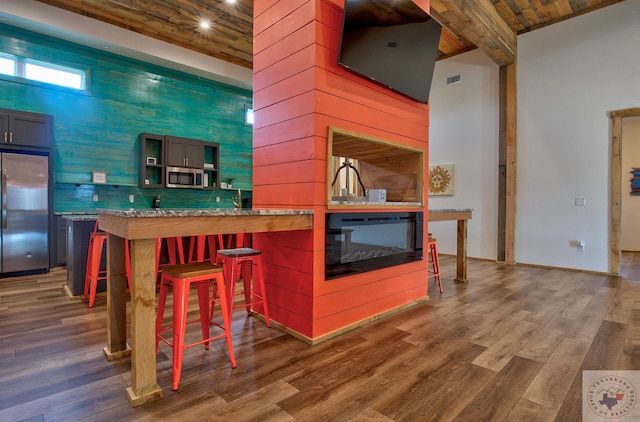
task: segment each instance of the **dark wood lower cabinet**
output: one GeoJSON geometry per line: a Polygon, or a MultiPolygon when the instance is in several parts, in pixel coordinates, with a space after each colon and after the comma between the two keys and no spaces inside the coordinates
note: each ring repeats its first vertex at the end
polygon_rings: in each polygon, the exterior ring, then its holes
{"type": "Polygon", "coordinates": [[[56,237],[55,260],[56,266],[65,266],[67,261],[66,254],[67,256],[66,244],[67,246],[67,223],[65,219],[61,216],[55,216],[56,228],[56,237]]]}
{"type": "MultiPolygon", "coordinates": [[[[91,220],[83,219],[79,220],[67,219],[67,237],[66,252],[67,286],[69,291],[72,296],[81,296],[84,292],[84,283],[86,272],[86,266],[88,254],[88,248],[90,236],[95,226],[95,219],[91,220]]],[[[106,281],[103,280],[98,282],[97,292],[102,292],[106,291],[106,281]]],[[[106,247],[104,247],[101,263],[101,269],[106,271],[106,247]]]]}

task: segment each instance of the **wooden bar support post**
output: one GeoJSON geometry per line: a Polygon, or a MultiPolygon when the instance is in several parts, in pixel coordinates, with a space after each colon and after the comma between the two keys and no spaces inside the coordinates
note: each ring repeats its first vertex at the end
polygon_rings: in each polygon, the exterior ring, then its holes
{"type": "Polygon", "coordinates": [[[151,400],[162,396],[162,391],[157,383],[156,372],[155,322],[156,316],[156,300],[155,239],[131,240],[131,269],[133,282],[131,288],[131,338],[132,352],[131,359],[132,385],[127,390],[127,395],[132,405],[137,406],[151,400]],[[138,282],[141,279],[153,282],[138,282]]]}
{"type": "Polygon", "coordinates": [[[456,276],[453,282],[464,283],[468,283],[467,272],[467,230],[468,220],[462,219],[457,221],[457,251],[456,272],[456,276]]]}
{"type": "Polygon", "coordinates": [[[107,346],[102,350],[107,360],[113,360],[130,355],[130,349],[127,344],[126,339],[126,278],[124,244],[124,240],[117,236],[108,233],[107,238],[107,318],[107,346]]]}

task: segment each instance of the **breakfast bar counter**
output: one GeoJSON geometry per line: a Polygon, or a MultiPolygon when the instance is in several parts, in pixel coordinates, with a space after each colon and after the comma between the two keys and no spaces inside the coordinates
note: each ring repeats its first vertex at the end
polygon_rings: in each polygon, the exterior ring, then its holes
{"type": "Polygon", "coordinates": [[[105,356],[110,360],[131,355],[131,385],[127,390],[128,397],[133,406],[140,405],[152,399],[162,396],[162,391],[157,383],[156,372],[156,342],[155,338],[156,296],[155,243],[157,238],[264,232],[308,230],[312,229],[313,210],[245,209],[164,209],[130,210],[98,209],[99,228],[107,233],[107,278],[107,345],[104,349],[105,356]],[[127,345],[126,330],[126,279],[124,243],[121,239],[128,239],[130,243],[131,277],[131,348],[127,345]]]}

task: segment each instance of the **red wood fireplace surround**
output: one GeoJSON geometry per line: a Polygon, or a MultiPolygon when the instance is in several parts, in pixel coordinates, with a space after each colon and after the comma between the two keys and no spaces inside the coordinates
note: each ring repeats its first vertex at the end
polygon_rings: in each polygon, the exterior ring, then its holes
{"type": "MultiPolygon", "coordinates": [[[[255,121],[253,135],[253,207],[261,208],[313,209],[315,213],[312,231],[263,233],[254,235],[256,247],[262,250],[272,319],[293,334],[313,344],[380,316],[412,305],[427,298],[427,261],[423,260],[337,279],[325,280],[325,214],[333,211],[327,202],[328,127],[336,127],[424,151],[423,169],[427,167],[429,113],[427,105],[413,101],[348,72],[338,65],[337,60],[344,0],[263,0],[254,2],[254,105],[255,121]]],[[[427,185],[422,183],[423,203],[413,206],[395,208],[389,211],[423,212],[427,221],[427,185]]],[[[415,0],[416,4],[428,11],[428,1],[415,0]]],[[[364,211],[385,211],[384,206],[364,211]]],[[[424,223],[424,239],[428,228],[424,223]]]]}

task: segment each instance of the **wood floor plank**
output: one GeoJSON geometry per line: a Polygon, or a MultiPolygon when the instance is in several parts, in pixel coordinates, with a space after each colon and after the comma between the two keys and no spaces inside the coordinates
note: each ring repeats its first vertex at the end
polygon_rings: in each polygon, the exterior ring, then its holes
{"type": "Polygon", "coordinates": [[[577,420],[582,419],[582,375],[584,370],[612,370],[614,371],[622,369],[614,358],[613,362],[610,356],[616,356],[621,355],[624,347],[624,340],[628,330],[626,325],[607,321],[603,321],[599,328],[598,332],[590,346],[567,394],[557,415],[556,421],[577,420]]]}
{"type": "Polygon", "coordinates": [[[618,363],[617,367],[622,370],[640,370],[640,349],[634,341],[633,336],[631,329],[629,329],[623,346],[622,353],[618,359],[618,363]]]}
{"type": "Polygon", "coordinates": [[[377,335],[366,343],[362,343],[340,354],[315,363],[286,379],[301,392],[280,403],[287,412],[303,420],[316,420],[323,417],[335,417],[347,419],[357,416],[370,406],[378,396],[386,394],[392,383],[386,376],[395,372],[391,369],[410,361],[424,351],[402,341],[403,335],[388,332],[389,336],[384,339],[377,335]],[[320,401],[318,401],[319,392],[322,392],[320,401]]]}
{"type": "MultiPolygon", "coordinates": [[[[487,320],[491,320],[490,324],[483,323],[483,328],[478,331],[477,333],[471,336],[470,340],[475,343],[487,347],[502,339],[517,327],[523,324],[525,319],[530,313],[529,311],[520,310],[507,312],[501,310],[499,316],[495,318],[487,317],[487,320]]],[[[536,326],[539,324],[530,323],[536,326]]]]}
{"type": "Polygon", "coordinates": [[[404,394],[394,394],[395,400],[391,403],[386,399],[380,403],[373,406],[373,408],[395,420],[400,421],[449,421],[462,411],[495,375],[494,372],[469,363],[464,365],[446,365],[432,377],[421,379],[420,382],[399,388],[404,394]],[[465,394],[459,394],[464,390],[465,394]]]}
{"type": "MultiPolygon", "coordinates": [[[[223,420],[252,420],[259,421],[271,419],[274,420],[296,420],[286,412],[276,403],[297,393],[298,390],[294,388],[289,384],[283,381],[279,381],[265,387],[224,405],[212,405],[207,408],[203,408],[203,406],[190,406],[187,411],[182,411],[176,414],[176,416],[193,418],[193,420],[210,420],[214,419],[223,420]]],[[[149,421],[154,420],[150,417],[149,421]]]]}
{"type": "Polygon", "coordinates": [[[628,331],[628,325],[606,321],[602,321],[596,336],[591,343],[580,370],[615,370],[620,369],[615,358],[611,359],[612,356],[620,356],[625,346],[625,341],[628,331]]]}
{"type": "Polygon", "coordinates": [[[504,420],[504,422],[545,422],[554,421],[557,411],[523,398],[521,398],[504,420]]]}
{"type": "Polygon", "coordinates": [[[271,342],[264,343],[255,348],[244,351],[239,350],[236,354],[237,367],[233,372],[233,376],[226,382],[224,390],[220,394],[228,401],[232,401],[246,394],[246,386],[250,384],[256,388],[261,388],[279,379],[286,379],[290,376],[310,366],[315,362],[322,361],[337,354],[342,350],[350,350],[354,345],[365,341],[360,338],[349,336],[336,339],[335,343],[317,345],[318,347],[311,346],[291,337],[284,339],[279,338],[271,342]],[[330,346],[336,346],[335,350],[330,346]]]}
{"type": "Polygon", "coordinates": [[[635,297],[629,325],[629,331],[625,343],[624,356],[621,357],[621,362],[623,361],[631,367],[628,369],[640,369],[640,300],[635,300],[635,297]]]}
{"type": "Polygon", "coordinates": [[[593,296],[589,295],[581,294],[573,294],[566,299],[568,299],[558,313],[558,316],[569,319],[576,320],[579,316],[584,310],[587,306],[591,300],[593,296]]]}
{"type": "MultiPolygon", "coordinates": [[[[394,383],[387,394],[378,398],[372,408],[396,420],[438,420],[436,416],[443,417],[442,409],[446,408],[454,413],[450,406],[450,394],[456,388],[453,382],[458,376],[458,382],[464,383],[468,375],[477,377],[473,383],[465,384],[464,389],[472,395],[473,388],[480,388],[494,373],[471,364],[471,361],[485,349],[459,338],[442,343],[438,346],[432,348],[442,350],[427,357],[422,350],[425,359],[420,360],[416,358],[403,362],[402,366],[394,365],[381,374],[394,383]],[[449,395],[442,395],[443,390],[449,391],[449,395]]],[[[461,403],[457,403],[460,411],[463,407],[461,403]]]]}
{"type": "MultiPolygon", "coordinates": [[[[108,362],[101,353],[106,341],[106,302],[99,301],[90,309],[85,301],[70,299],[65,292],[66,272],[61,268],[47,273],[0,279],[0,421],[170,421],[181,420],[282,421],[401,421],[454,420],[567,421],[579,420],[581,371],[588,369],[640,369],[640,279],[619,277],[469,259],[469,284],[454,283],[456,257],[441,256],[445,292],[431,295],[430,300],[315,345],[310,345],[239,311],[233,314],[233,339],[238,368],[231,370],[224,342],[213,342],[209,351],[196,347],[185,351],[182,380],[178,391],[171,391],[171,349],[162,345],[157,356],[157,379],[164,397],[133,409],[126,398],[125,387],[131,385],[130,357],[108,362]]],[[[623,275],[635,264],[640,268],[640,253],[624,259],[623,275]]],[[[191,315],[197,315],[197,296],[192,294],[191,315]]],[[[197,329],[186,334],[193,341],[200,336],[197,329]]]]}
{"type": "Polygon", "coordinates": [[[567,332],[555,329],[550,329],[545,326],[545,327],[537,331],[521,349],[516,352],[516,356],[540,362],[546,362],[562,340],[567,332]]]}
{"type": "Polygon", "coordinates": [[[352,422],[392,422],[393,420],[382,414],[370,408],[366,408],[362,413],[351,419],[352,422]]]}
{"type": "Polygon", "coordinates": [[[505,366],[465,408],[453,420],[462,422],[469,421],[499,421],[504,420],[514,407],[531,381],[542,367],[542,363],[519,357],[514,357],[505,366]]]}
{"type": "Polygon", "coordinates": [[[588,350],[590,343],[583,342],[565,338],[539,372],[523,395],[525,399],[556,410],[560,408],[569,389],[577,371],[581,366],[584,357],[588,350]]]}
{"type": "Polygon", "coordinates": [[[615,294],[613,301],[612,301],[605,317],[606,320],[613,322],[625,323],[629,320],[635,301],[640,301],[640,292],[617,290],[617,294],[615,294]]]}
{"type": "Polygon", "coordinates": [[[515,355],[533,336],[541,330],[540,325],[526,321],[521,321],[501,337],[492,342],[483,353],[478,356],[472,363],[497,372],[503,369],[515,355]]]}
{"type": "Polygon", "coordinates": [[[96,404],[102,403],[105,408],[113,410],[113,404],[122,403],[122,400],[110,401],[116,394],[121,393],[126,386],[117,376],[102,378],[94,382],[71,388],[67,385],[47,386],[47,394],[39,394],[24,400],[4,401],[0,406],[0,420],[7,421],[20,421],[28,415],[47,414],[46,420],[80,420],[84,417],[92,416],[97,411],[96,404]]]}
{"type": "Polygon", "coordinates": [[[615,295],[615,291],[607,287],[599,289],[589,302],[587,306],[573,325],[567,334],[567,338],[575,339],[581,341],[589,342],[594,338],[598,331],[609,307],[615,295]]]}
{"type": "Polygon", "coordinates": [[[543,325],[547,324],[552,318],[561,318],[557,313],[566,305],[566,298],[562,296],[558,296],[554,294],[543,299],[538,305],[539,305],[536,309],[532,310],[529,316],[526,317],[527,321],[534,322],[543,325]]]}
{"type": "Polygon", "coordinates": [[[531,311],[535,309],[548,297],[552,295],[555,291],[540,286],[540,283],[531,282],[504,298],[504,300],[511,301],[519,301],[523,310],[531,311]]]}

